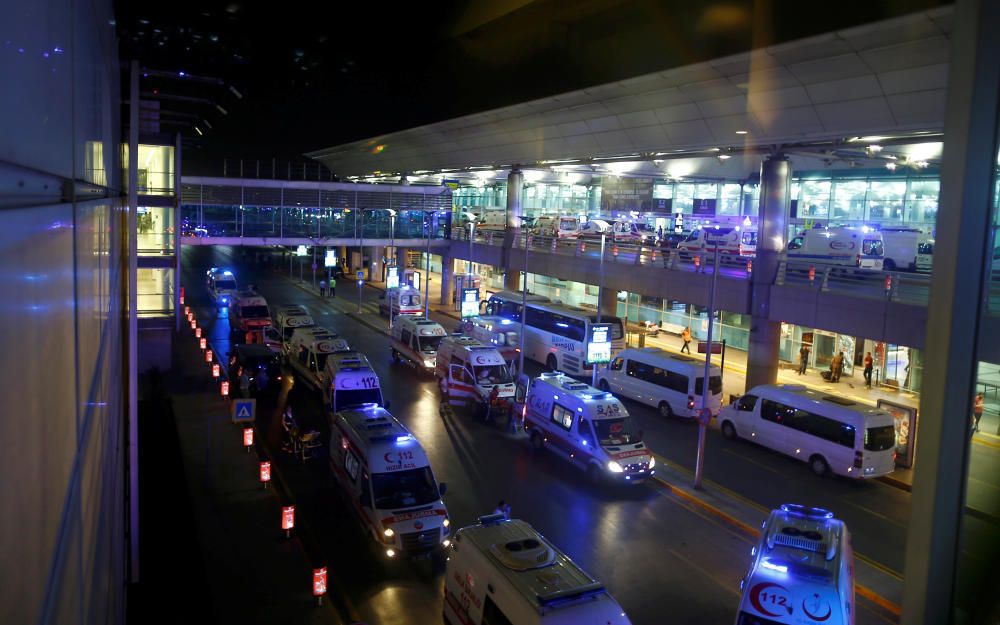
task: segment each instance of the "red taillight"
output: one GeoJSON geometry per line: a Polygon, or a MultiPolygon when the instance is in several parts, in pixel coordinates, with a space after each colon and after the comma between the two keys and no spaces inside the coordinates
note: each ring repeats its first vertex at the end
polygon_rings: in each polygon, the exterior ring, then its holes
{"type": "Polygon", "coordinates": [[[863,464],[863,452],[859,451],[855,451],[854,467],[858,468],[862,468],[863,464]]]}

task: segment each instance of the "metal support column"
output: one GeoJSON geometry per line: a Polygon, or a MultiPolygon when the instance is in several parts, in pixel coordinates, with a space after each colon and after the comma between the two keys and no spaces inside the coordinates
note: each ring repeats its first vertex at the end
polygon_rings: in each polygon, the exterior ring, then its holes
{"type": "MultiPolygon", "coordinates": [[[[962,551],[987,557],[991,549],[961,536],[971,447],[970,418],[976,382],[979,338],[991,231],[991,210],[996,163],[1000,74],[1000,38],[996,37],[995,24],[1000,23],[1000,4],[990,0],[958,0],[954,13],[944,126],[945,139],[941,164],[940,206],[947,207],[947,219],[938,219],[927,324],[925,366],[920,406],[919,434],[904,564],[905,583],[901,624],[987,623],[986,614],[997,606],[996,579],[992,566],[980,579],[974,579],[969,568],[959,566],[962,551]]],[[[997,541],[995,532],[981,539],[997,541]]]]}
{"type": "Polygon", "coordinates": [[[507,178],[506,215],[506,223],[507,227],[504,239],[504,288],[516,291],[519,287],[518,281],[519,275],[511,268],[510,255],[514,242],[520,236],[523,213],[522,208],[523,174],[518,167],[513,166],[507,178]]]}
{"type": "Polygon", "coordinates": [[[780,342],[780,322],[770,320],[769,314],[771,289],[786,242],[787,221],[790,193],[791,166],[789,161],[781,156],[772,156],[763,162],[761,168],[761,185],[757,249],[752,276],[751,315],[747,361],[746,390],[762,384],[774,384],[777,378],[780,342]]]}
{"type": "Polygon", "coordinates": [[[129,154],[127,175],[128,181],[127,243],[128,265],[128,308],[127,375],[128,392],[129,524],[129,573],[130,583],[140,582],[139,525],[139,477],[138,422],[137,305],[137,243],[139,109],[139,61],[131,61],[129,88],[129,154]]]}

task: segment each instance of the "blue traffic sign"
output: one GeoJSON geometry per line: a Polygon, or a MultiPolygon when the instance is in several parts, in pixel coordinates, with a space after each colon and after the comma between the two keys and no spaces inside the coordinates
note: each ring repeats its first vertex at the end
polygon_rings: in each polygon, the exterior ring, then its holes
{"type": "Polygon", "coordinates": [[[252,422],[255,420],[256,406],[256,400],[251,398],[249,399],[237,399],[232,402],[232,412],[231,416],[234,423],[247,422],[252,422]]]}

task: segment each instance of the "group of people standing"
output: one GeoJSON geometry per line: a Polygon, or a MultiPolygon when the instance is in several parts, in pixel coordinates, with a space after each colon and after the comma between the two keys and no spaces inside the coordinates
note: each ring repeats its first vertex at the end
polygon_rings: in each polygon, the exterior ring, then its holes
{"type": "MultiPolygon", "coordinates": [[[[829,371],[828,381],[833,382],[839,382],[844,369],[845,359],[844,351],[841,350],[831,359],[829,371]]],[[[874,359],[870,351],[864,356],[863,363],[863,373],[866,387],[871,389],[874,365],[874,359]]],[[[811,352],[811,345],[807,343],[803,343],[799,353],[800,360],[797,374],[804,375],[808,366],[809,356],[811,352]]]]}

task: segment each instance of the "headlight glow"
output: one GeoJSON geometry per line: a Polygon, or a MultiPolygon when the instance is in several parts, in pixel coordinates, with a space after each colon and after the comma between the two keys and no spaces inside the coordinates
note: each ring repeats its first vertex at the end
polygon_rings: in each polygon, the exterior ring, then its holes
{"type": "Polygon", "coordinates": [[[648,466],[649,470],[650,469],[654,468],[655,464],[655,457],[651,456],[650,459],[648,466]]]}
{"type": "Polygon", "coordinates": [[[445,527],[449,527],[450,525],[450,520],[446,517],[443,522],[443,526],[445,527]]]}
{"type": "Polygon", "coordinates": [[[390,548],[385,551],[387,557],[392,558],[396,555],[394,550],[390,548]]]}
{"type": "Polygon", "coordinates": [[[389,538],[393,537],[395,533],[393,529],[390,528],[386,528],[383,533],[385,537],[389,537],[389,538]]]}
{"type": "Polygon", "coordinates": [[[622,466],[616,461],[611,460],[607,464],[607,470],[613,473],[622,473],[624,470],[622,466]]]}

